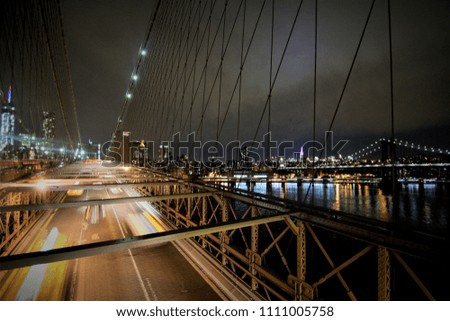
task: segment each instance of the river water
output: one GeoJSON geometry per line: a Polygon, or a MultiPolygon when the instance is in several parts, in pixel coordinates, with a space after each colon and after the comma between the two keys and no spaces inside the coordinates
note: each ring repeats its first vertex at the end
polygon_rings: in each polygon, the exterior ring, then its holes
{"type": "MultiPolygon", "coordinates": [[[[299,185],[295,183],[287,183],[283,185],[279,183],[272,183],[272,187],[267,187],[266,183],[256,183],[253,190],[258,193],[272,195],[278,197],[301,202],[353,214],[361,215],[366,217],[411,227],[432,234],[446,236],[450,235],[450,185],[437,183],[423,184],[415,183],[403,184],[399,190],[397,197],[393,198],[391,194],[384,191],[374,184],[365,184],[353,183],[349,184],[331,183],[310,183],[306,182],[299,185]]],[[[235,186],[240,189],[246,189],[249,187],[244,183],[240,183],[235,186]]]]}

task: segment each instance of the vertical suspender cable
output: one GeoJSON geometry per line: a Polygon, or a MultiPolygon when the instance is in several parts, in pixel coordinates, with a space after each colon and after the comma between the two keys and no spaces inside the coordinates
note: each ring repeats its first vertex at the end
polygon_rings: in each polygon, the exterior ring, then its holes
{"type": "MultiPolygon", "coordinates": [[[[315,39],[314,44],[314,73],[313,96],[313,141],[315,145],[316,139],[316,122],[317,100],[317,47],[318,39],[317,41],[318,35],[318,0],[315,0],[315,29],[314,34],[315,32],[314,39],[315,39]]],[[[315,165],[315,154],[316,150],[317,149],[313,148],[313,159],[312,166],[313,174],[315,171],[314,169],[315,165]]]]}
{"type": "Polygon", "coordinates": [[[392,185],[392,191],[394,198],[396,195],[396,182],[395,161],[396,157],[394,140],[395,136],[394,119],[395,121],[394,108],[394,103],[393,80],[393,68],[392,45],[392,34],[391,13],[391,9],[390,0],[388,0],[388,10],[389,42],[389,50],[390,72],[390,94],[391,116],[391,140],[390,142],[392,171],[391,175],[392,185]]]}
{"type": "MultiPolygon", "coordinates": [[[[357,47],[352,60],[351,65],[347,74],[345,82],[342,90],[336,107],[331,121],[327,132],[331,131],[342,101],[345,92],[351,75],[360,49],[371,15],[375,4],[375,0],[373,0],[365,22],[357,47]]],[[[310,184],[306,193],[305,194],[305,201],[308,196],[311,185],[310,184]]],[[[325,145],[328,138],[328,134],[327,134],[323,145],[325,145]]],[[[314,167],[313,176],[315,176],[316,170],[314,167]]],[[[319,157],[320,158],[323,152],[323,148],[319,157]]]]}
{"type": "Polygon", "coordinates": [[[213,8],[212,1],[210,4],[210,13],[209,18],[207,22],[208,33],[207,33],[206,58],[204,68],[205,69],[203,86],[202,105],[202,110],[200,122],[200,129],[199,127],[200,135],[200,141],[204,140],[203,139],[203,119],[206,108],[206,89],[207,79],[208,63],[210,46],[211,26],[211,19],[213,8]]]}
{"type": "Polygon", "coordinates": [[[270,87],[268,98],[266,100],[263,111],[262,111],[258,125],[255,131],[255,133],[252,142],[256,142],[257,136],[259,131],[265,114],[268,106],[269,98],[271,96],[276,82],[282,65],[293,33],[295,27],[299,16],[299,14],[303,4],[303,0],[301,0],[298,7],[292,24],[290,30],[289,34],[287,39],[279,62],[275,73],[273,77],[272,83],[270,87]]]}
{"type": "Polygon", "coordinates": [[[40,2],[38,8],[41,21],[45,34],[46,38],[45,39],[51,65],[53,78],[57,91],[61,113],[69,145],[73,145],[72,137],[71,136],[67,125],[67,121],[65,113],[62,99],[62,95],[60,85],[56,73],[56,69],[53,52],[52,52],[50,44],[49,31],[47,26],[45,23],[42,11],[43,11],[42,5],[40,2]]]}
{"type": "MultiPolygon", "coordinates": [[[[150,37],[160,6],[161,2],[161,0],[159,0],[156,6],[156,8],[152,18],[149,24],[148,31],[146,35],[146,38],[142,47],[142,49],[146,49],[148,44],[148,41],[150,37]]],[[[115,131],[117,131],[123,120],[123,117],[127,108],[128,98],[126,98],[122,106],[121,112],[119,116],[115,131]]],[[[136,73],[137,72],[140,66],[142,60],[142,56],[140,51],[139,54],[140,55],[136,69],[136,73]]],[[[130,91],[133,85],[133,82],[131,82],[129,89],[130,91]]]]}
{"type": "Polygon", "coordinates": [[[217,122],[216,135],[216,143],[218,143],[219,137],[220,120],[221,110],[222,91],[223,75],[223,70],[224,54],[225,46],[224,48],[225,42],[226,20],[226,14],[227,10],[228,0],[226,0],[224,6],[224,12],[223,27],[222,34],[221,53],[221,57],[219,69],[219,79],[218,100],[217,122]]]}
{"type": "Polygon", "coordinates": [[[239,82],[239,91],[238,96],[237,125],[236,140],[238,140],[239,142],[240,136],[240,119],[241,113],[242,91],[242,74],[243,66],[242,68],[243,62],[244,49],[245,39],[245,34],[246,12],[246,0],[244,0],[243,18],[242,29],[241,49],[240,58],[239,82]]]}
{"type": "Polygon", "coordinates": [[[70,95],[71,95],[71,101],[73,110],[73,114],[75,123],[77,138],[77,142],[81,144],[81,138],[79,125],[78,118],[76,103],[72,78],[71,69],[68,57],[68,52],[66,44],[64,31],[62,14],[60,0],[57,0],[57,7],[59,20],[59,24],[61,31],[62,41],[64,53],[64,57],[68,75],[70,95]]]}
{"type": "MultiPolygon", "coordinates": [[[[270,56],[270,60],[269,81],[269,85],[268,108],[268,114],[267,133],[269,134],[271,130],[271,109],[272,93],[271,86],[272,88],[273,68],[273,62],[274,40],[274,34],[275,4],[275,0],[272,0],[271,17],[271,37],[270,56]]],[[[266,161],[270,161],[270,142],[268,142],[268,147],[267,145],[265,149],[266,153],[265,157],[266,161]]]]}

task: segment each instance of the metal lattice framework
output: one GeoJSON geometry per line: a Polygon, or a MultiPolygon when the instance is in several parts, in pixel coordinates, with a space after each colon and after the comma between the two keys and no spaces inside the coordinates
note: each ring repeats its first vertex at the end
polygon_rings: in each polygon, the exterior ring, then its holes
{"type": "MultiPolygon", "coordinates": [[[[0,253],[8,252],[9,247],[14,245],[16,240],[20,239],[45,212],[44,210],[29,209],[31,210],[23,210],[9,211],[1,213],[0,222],[0,253]]],[[[10,206],[12,205],[21,206],[33,204],[43,204],[51,202],[61,203],[65,196],[65,192],[51,191],[39,191],[17,192],[9,191],[9,192],[2,190],[0,193],[0,206],[10,206]]]]}
{"type": "Polygon", "coordinates": [[[199,236],[194,238],[198,246],[215,258],[222,267],[230,271],[250,288],[268,299],[309,300],[318,298],[320,287],[335,277],[349,300],[358,300],[356,293],[361,292],[361,284],[350,284],[344,276],[344,270],[351,270],[354,263],[364,257],[371,257],[371,260],[376,260],[376,266],[372,270],[372,277],[367,273],[366,283],[371,279],[377,280],[377,300],[391,300],[391,264],[390,257],[393,255],[421,290],[427,299],[435,299],[420,279],[406,263],[401,252],[385,247],[355,240],[351,243],[359,243],[359,250],[350,254],[346,259],[338,258],[343,261],[338,264],[334,257],[336,253],[328,251],[322,239],[323,229],[299,218],[295,212],[283,216],[287,209],[268,203],[260,202],[244,197],[235,198],[230,194],[204,194],[204,187],[193,184],[175,184],[172,185],[139,187],[135,189],[142,195],[148,196],[167,195],[192,195],[191,197],[161,200],[152,203],[155,207],[171,224],[172,228],[180,230],[195,227],[213,225],[260,217],[275,217],[281,215],[280,220],[199,236]],[[315,264],[310,251],[312,247],[317,248],[325,260],[328,271],[322,275],[314,273],[307,274],[307,268],[315,264]],[[291,240],[295,244],[289,253],[286,249],[286,240],[291,240]]]}
{"type": "Polygon", "coordinates": [[[401,294],[392,295],[393,283],[397,289],[402,285],[396,279],[403,278],[419,292],[419,296],[432,300],[446,294],[433,293],[445,277],[440,276],[438,280],[427,280],[428,285],[422,280],[423,268],[441,271],[443,262],[434,260],[437,255],[446,253],[430,244],[423,244],[420,239],[404,237],[391,231],[364,224],[358,225],[343,218],[323,217],[319,208],[314,211],[300,210],[290,207],[281,200],[267,200],[255,195],[251,196],[231,192],[197,182],[186,182],[170,176],[149,172],[123,177],[123,183],[112,182],[101,185],[76,185],[76,188],[91,189],[122,187],[134,191],[131,197],[61,203],[66,191],[75,186],[50,185],[47,192],[25,191],[3,194],[0,210],[2,221],[1,230],[2,246],[7,254],[8,247],[43,213],[61,208],[148,201],[158,214],[155,218],[168,227],[167,231],[123,239],[99,242],[43,252],[11,255],[0,257],[0,270],[69,259],[153,244],[190,238],[197,249],[212,259],[218,269],[232,274],[236,282],[241,283],[263,300],[310,300],[327,298],[387,300],[401,298],[401,294]],[[424,253],[430,253],[433,257],[418,259],[424,253]]]}

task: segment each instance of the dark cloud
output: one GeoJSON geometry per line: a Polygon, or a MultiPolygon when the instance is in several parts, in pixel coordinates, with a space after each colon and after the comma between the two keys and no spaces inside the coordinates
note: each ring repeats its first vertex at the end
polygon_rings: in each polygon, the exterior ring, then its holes
{"type": "MultiPolygon", "coordinates": [[[[154,1],[137,0],[127,1],[73,1],[63,0],[64,22],[74,77],[74,84],[83,136],[105,141],[115,126],[137,57],[137,51],[144,37],[148,21],[153,13],[154,1]]],[[[448,111],[450,74],[450,40],[449,1],[392,1],[395,123],[398,135],[416,137],[421,130],[440,147],[449,147],[448,135],[429,135],[433,128],[440,132],[447,132],[450,126],[450,115],[448,111]]],[[[362,142],[390,135],[389,48],[387,9],[387,1],[377,1],[333,128],[340,137],[362,142]]],[[[312,132],[314,45],[314,1],[305,1],[273,92],[271,128],[276,139],[302,141],[311,139],[312,132]]],[[[318,40],[317,132],[322,133],[328,129],[357,45],[371,1],[319,1],[318,40]]],[[[269,90],[270,28],[270,6],[265,10],[244,70],[243,80],[242,121],[241,136],[245,139],[252,139],[262,114],[269,90]]],[[[221,115],[224,115],[238,74],[241,46],[239,32],[234,32],[225,58],[222,94],[221,115]]],[[[274,53],[274,69],[278,65],[297,6],[298,1],[288,1],[276,6],[274,53]]],[[[220,137],[226,141],[236,138],[237,100],[234,96],[220,137]]],[[[137,110],[144,114],[152,102],[142,98],[139,105],[135,102],[128,117],[130,123],[143,130],[142,135],[150,124],[144,122],[149,117],[140,115],[130,115],[137,110]]],[[[214,89],[204,122],[211,125],[204,131],[214,138],[217,120],[218,90],[214,89]]],[[[207,90],[211,87],[219,63],[220,47],[219,42],[213,49],[207,73],[207,90]]],[[[248,1],[246,46],[260,5],[260,1],[248,1]]],[[[193,130],[197,129],[202,103],[199,97],[195,102],[193,130]]],[[[231,2],[227,14],[227,31],[231,26],[233,11],[237,9],[237,3],[231,2]]],[[[261,135],[267,130],[267,113],[262,118],[261,135]]],[[[205,60],[205,51],[200,50],[199,62],[205,60]]],[[[212,22],[212,30],[216,29],[219,19],[212,22]]],[[[146,89],[138,87],[138,92],[144,96],[146,89]]],[[[201,71],[200,62],[197,71],[197,81],[201,71]]]]}
{"type": "Polygon", "coordinates": [[[132,71],[137,60],[139,46],[143,40],[148,22],[153,10],[154,1],[140,0],[106,0],[98,1],[80,0],[76,1],[62,0],[63,19],[67,44],[72,68],[73,79],[82,136],[85,142],[88,138],[98,142],[109,139],[121,109],[132,71]]]}

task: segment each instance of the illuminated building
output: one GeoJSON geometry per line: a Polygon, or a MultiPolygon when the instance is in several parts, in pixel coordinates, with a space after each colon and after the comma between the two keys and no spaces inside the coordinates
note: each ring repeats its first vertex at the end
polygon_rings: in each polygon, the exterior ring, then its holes
{"type": "Polygon", "coordinates": [[[9,85],[8,93],[6,101],[2,101],[0,131],[0,150],[4,150],[8,145],[14,146],[15,119],[15,108],[11,100],[12,96],[12,89],[9,85]]]}
{"type": "Polygon", "coordinates": [[[44,111],[43,114],[44,119],[43,120],[43,135],[45,140],[48,141],[53,140],[55,136],[55,113],[53,112],[44,111]]]}
{"type": "Polygon", "coordinates": [[[130,159],[130,131],[125,131],[118,130],[113,133],[112,141],[108,151],[108,157],[118,163],[122,163],[124,165],[129,165],[131,160],[130,159]]]}

